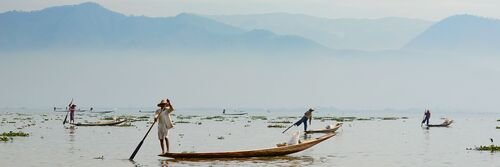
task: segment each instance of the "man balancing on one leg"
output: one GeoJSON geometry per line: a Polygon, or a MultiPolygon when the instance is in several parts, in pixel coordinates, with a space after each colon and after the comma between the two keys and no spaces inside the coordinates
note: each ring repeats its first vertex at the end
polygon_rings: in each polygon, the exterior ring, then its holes
{"type": "Polygon", "coordinates": [[[169,152],[169,146],[168,133],[169,129],[173,128],[173,125],[172,120],[170,115],[174,110],[174,109],[169,100],[170,99],[165,99],[167,100],[162,100],[157,106],[161,108],[155,111],[155,121],[158,121],[158,136],[160,141],[162,152],[162,154],[169,152]],[[165,153],[165,145],[167,150],[165,153]]]}
{"type": "Polygon", "coordinates": [[[429,121],[431,114],[429,110],[426,110],[425,114],[424,112],[424,118],[421,124],[421,125],[425,123],[426,123],[427,127],[429,125],[429,121]]]}
{"type": "Polygon", "coordinates": [[[309,125],[311,125],[312,119],[312,111],[314,111],[311,107],[309,110],[305,112],[303,117],[293,125],[300,126],[301,123],[305,124],[304,125],[304,131],[307,131],[307,122],[309,119],[309,125]]]}

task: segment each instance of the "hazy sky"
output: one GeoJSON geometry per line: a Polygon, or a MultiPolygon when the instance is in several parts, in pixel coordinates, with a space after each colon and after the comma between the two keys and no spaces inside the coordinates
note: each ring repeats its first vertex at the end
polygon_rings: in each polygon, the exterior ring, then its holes
{"type": "MultiPolygon", "coordinates": [[[[171,16],[183,12],[203,14],[247,14],[281,12],[296,13],[332,18],[371,18],[390,17],[394,16],[401,17],[419,18],[429,20],[439,20],[448,16],[458,14],[464,14],[464,13],[496,18],[500,18],[500,1],[496,0],[139,0],[96,0],[96,2],[111,10],[131,15],[162,16],[171,16]]],[[[52,6],[71,4],[76,4],[89,1],[81,0],[18,0],[14,1],[10,0],[0,0],[0,12],[15,10],[37,10],[52,6]]]]}

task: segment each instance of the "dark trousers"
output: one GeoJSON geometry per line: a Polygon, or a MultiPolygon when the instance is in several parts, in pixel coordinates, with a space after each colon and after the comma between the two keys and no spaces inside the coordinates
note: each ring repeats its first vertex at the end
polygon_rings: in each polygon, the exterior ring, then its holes
{"type": "Polygon", "coordinates": [[[423,121],[422,120],[422,124],[425,123],[427,124],[425,125],[429,125],[429,117],[425,117],[423,121]]]}
{"type": "Polygon", "coordinates": [[[307,117],[303,117],[293,125],[299,126],[301,126],[299,125],[303,123],[304,125],[304,131],[308,130],[307,129],[307,122],[308,118],[307,117]]]}

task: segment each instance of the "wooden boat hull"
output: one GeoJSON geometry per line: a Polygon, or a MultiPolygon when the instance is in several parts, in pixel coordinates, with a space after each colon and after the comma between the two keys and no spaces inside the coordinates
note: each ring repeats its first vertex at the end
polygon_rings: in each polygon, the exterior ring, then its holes
{"type": "Polygon", "coordinates": [[[126,121],[127,120],[120,120],[116,121],[103,122],[95,123],[71,123],[71,125],[80,126],[112,126],[120,124],[126,121]]]}
{"type": "Polygon", "coordinates": [[[323,136],[313,139],[304,141],[299,144],[273,148],[265,149],[251,150],[243,151],[221,152],[194,153],[170,153],[160,154],[159,156],[165,157],[176,158],[200,158],[204,159],[211,158],[237,158],[260,157],[265,157],[282,156],[302,151],[311,147],[334,136],[337,133],[330,133],[323,136]]]}
{"type": "Polygon", "coordinates": [[[338,126],[333,127],[335,128],[327,129],[311,130],[305,131],[306,134],[317,133],[332,133],[338,130],[341,126],[342,125],[338,125],[338,126]]]}
{"type": "Polygon", "coordinates": [[[445,123],[441,124],[431,124],[425,126],[427,127],[450,127],[448,126],[452,124],[452,122],[450,122],[446,124],[445,123]]]}
{"type": "Polygon", "coordinates": [[[249,113],[234,113],[230,114],[226,113],[222,115],[246,115],[249,113]]]}
{"type": "Polygon", "coordinates": [[[100,114],[104,113],[108,113],[115,112],[111,110],[109,111],[92,111],[89,113],[102,113],[100,114]]]}

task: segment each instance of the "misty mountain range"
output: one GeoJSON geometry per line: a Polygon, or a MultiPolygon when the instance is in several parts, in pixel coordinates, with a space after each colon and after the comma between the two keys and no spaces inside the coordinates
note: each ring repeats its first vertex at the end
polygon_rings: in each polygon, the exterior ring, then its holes
{"type": "Polygon", "coordinates": [[[500,44],[500,20],[468,15],[456,15],[435,23],[428,21],[415,19],[397,18],[367,19],[329,19],[296,14],[277,13],[273,14],[204,16],[184,13],[173,17],[160,17],[128,16],[108,10],[95,3],[84,3],[82,4],[53,7],[31,12],[12,11],[0,14],[0,50],[10,52],[22,51],[59,50],[155,50],[178,52],[192,52],[197,53],[233,51],[238,52],[265,53],[328,53],[335,50],[355,50],[366,51],[389,50],[420,51],[456,51],[461,52],[465,50],[478,51],[498,51],[495,46],[500,44]]]}

